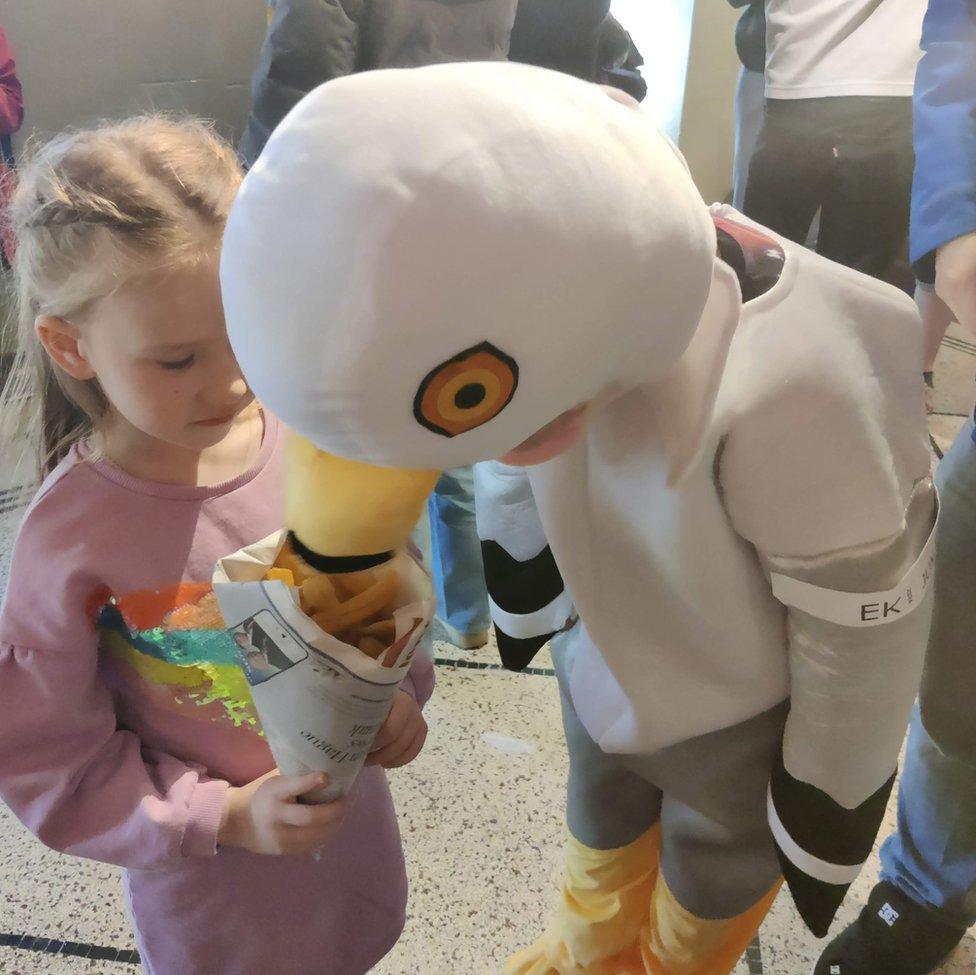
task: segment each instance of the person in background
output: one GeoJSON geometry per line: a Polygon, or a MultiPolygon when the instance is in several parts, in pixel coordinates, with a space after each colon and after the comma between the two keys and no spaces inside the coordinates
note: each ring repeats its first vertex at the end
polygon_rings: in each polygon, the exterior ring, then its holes
{"type": "Polygon", "coordinates": [[[934,363],[949,325],[956,320],[976,335],[976,204],[973,197],[976,184],[976,133],[972,114],[976,109],[976,45],[972,37],[973,5],[957,4],[954,16],[951,4],[933,3],[926,31],[927,53],[916,89],[916,152],[920,154],[913,199],[912,252],[918,284],[916,297],[925,327],[925,382],[934,390],[934,363]],[[933,41],[941,17],[955,29],[933,41]]]}
{"type": "Polygon", "coordinates": [[[513,60],[561,71],[584,79],[617,85],[638,98],[647,90],[637,70],[642,61],[628,34],[609,13],[610,0],[452,0],[428,0],[424,5],[411,0],[273,0],[269,5],[269,26],[252,79],[252,106],[239,149],[246,166],[252,165],[275,127],[302,97],[317,86],[337,77],[365,70],[471,60],[513,60]]]}
{"type": "Polygon", "coordinates": [[[735,97],[735,144],[733,168],[733,206],[741,212],[744,204],[746,182],[749,166],[762,125],[765,91],[766,28],[764,0],[728,0],[734,8],[745,8],[737,22],[735,36],[736,49],[742,65],[738,78],[735,97]]]}
{"type": "Polygon", "coordinates": [[[648,87],[638,71],[644,61],[629,34],[610,13],[610,0],[519,0],[513,26],[508,56],[509,60],[559,71],[580,78],[620,88],[639,101],[645,97],[648,87]]]}
{"type": "Polygon", "coordinates": [[[749,170],[743,208],[745,215],[795,241],[804,242],[818,208],[821,222],[815,246],[821,255],[876,277],[885,277],[902,250],[908,225],[913,160],[912,141],[912,95],[925,0],[767,0],[766,106],[762,128],[749,170]]]}
{"type": "Polygon", "coordinates": [[[645,62],[631,36],[615,18],[608,14],[600,33],[598,55],[597,80],[609,86],[620,89],[637,101],[643,101],[647,94],[648,86],[640,71],[645,62]]]}
{"type": "MultiPolygon", "coordinates": [[[[976,452],[973,419],[967,421],[936,474],[943,504],[936,561],[934,618],[920,698],[911,726],[899,795],[897,831],[883,845],[881,878],[857,920],[828,945],[815,968],[815,975],[928,975],[956,946],[976,920],[976,656],[972,653],[976,610],[976,452]]],[[[960,323],[976,334],[976,5],[970,0],[930,0],[923,36],[924,56],[919,66],[915,97],[915,147],[917,158],[912,200],[911,253],[919,280],[930,282],[960,323]]]]}
{"type": "Polygon", "coordinates": [[[14,242],[9,230],[9,223],[5,218],[8,202],[11,198],[16,185],[12,136],[21,128],[24,118],[24,111],[22,87],[16,73],[16,66],[11,46],[1,23],[0,26],[0,208],[5,219],[0,220],[0,262],[5,267],[9,267],[9,261],[13,254],[14,242]]]}
{"type": "MultiPolygon", "coordinates": [[[[247,167],[254,163],[274,128],[305,94],[331,79],[366,70],[460,61],[514,60],[534,64],[616,86],[641,97],[647,90],[639,74],[640,56],[625,30],[609,14],[610,0],[430,0],[423,4],[405,0],[275,0],[267,33],[252,80],[252,108],[239,150],[247,167]]],[[[439,621],[450,643],[473,650],[487,643],[490,621],[481,550],[475,523],[473,477],[470,467],[446,471],[439,481],[429,503],[431,567],[437,592],[439,621]]]]}
{"type": "Polygon", "coordinates": [[[11,46],[1,23],[0,25],[0,150],[5,161],[12,164],[13,160],[11,136],[20,129],[24,119],[24,111],[22,87],[16,73],[16,65],[11,46]]]}

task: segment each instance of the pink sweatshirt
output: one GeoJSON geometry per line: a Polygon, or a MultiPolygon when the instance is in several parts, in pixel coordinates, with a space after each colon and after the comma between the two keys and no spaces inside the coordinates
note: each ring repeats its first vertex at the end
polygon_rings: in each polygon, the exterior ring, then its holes
{"type": "MultiPolygon", "coordinates": [[[[407,884],[395,812],[383,769],[370,767],[360,775],[345,826],[320,858],[258,855],[236,848],[217,848],[216,835],[227,784],[242,785],[274,768],[230,638],[224,631],[209,582],[216,559],[274,532],[282,520],[281,428],[271,419],[255,467],[220,486],[195,488],[139,481],[106,461],[86,461],[81,446],[48,478],[26,516],[15,547],[7,596],[0,612],[0,795],[27,827],[52,848],[123,866],[139,950],[151,975],[362,975],[392,948],[403,928],[407,884]]],[[[423,705],[432,691],[433,669],[420,654],[405,686],[423,705]]]]}

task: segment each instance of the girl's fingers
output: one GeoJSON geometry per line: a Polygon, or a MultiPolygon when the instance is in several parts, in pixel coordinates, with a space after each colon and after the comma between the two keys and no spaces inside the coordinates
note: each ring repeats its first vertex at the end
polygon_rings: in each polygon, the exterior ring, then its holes
{"type": "Polygon", "coordinates": [[[390,746],[400,739],[401,735],[401,730],[384,725],[380,730],[374,740],[372,748],[370,752],[370,757],[390,746]]]}
{"type": "Polygon", "coordinates": [[[270,781],[280,778],[280,771],[276,768],[247,784],[246,788],[251,788],[256,789],[260,788],[270,781]]]}
{"type": "Polygon", "coordinates": [[[278,813],[278,820],[281,824],[301,830],[313,832],[317,830],[331,828],[343,819],[347,811],[348,803],[344,798],[328,804],[311,804],[305,805],[294,803],[284,803],[278,813]]]}
{"type": "Polygon", "coordinates": [[[367,761],[369,765],[381,765],[386,768],[392,768],[399,767],[413,760],[422,748],[427,734],[426,724],[422,724],[411,733],[404,734],[388,745],[370,755],[367,761]]]}
{"type": "Polygon", "coordinates": [[[407,729],[391,737],[383,744],[370,753],[367,759],[367,765],[381,765],[385,767],[389,767],[388,763],[404,751],[412,741],[415,733],[407,729]]]}
{"type": "Polygon", "coordinates": [[[372,766],[379,765],[383,767],[388,767],[388,763],[404,749],[404,743],[399,739],[395,739],[387,745],[370,754],[366,760],[366,764],[372,766]]]}
{"type": "Polygon", "coordinates": [[[325,772],[313,772],[298,776],[280,777],[276,780],[268,784],[274,798],[283,802],[293,802],[299,797],[307,793],[318,790],[326,785],[330,779],[325,772]]]}
{"type": "Polygon", "coordinates": [[[414,761],[420,754],[424,746],[427,735],[427,730],[425,726],[418,733],[409,747],[394,763],[388,766],[390,768],[402,767],[414,761]]]}
{"type": "Polygon", "coordinates": [[[374,741],[371,751],[371,756],[402,739],[409,731],[412,718],[409,712],[404,710],[402,706],[395,703],[374,741]]]}

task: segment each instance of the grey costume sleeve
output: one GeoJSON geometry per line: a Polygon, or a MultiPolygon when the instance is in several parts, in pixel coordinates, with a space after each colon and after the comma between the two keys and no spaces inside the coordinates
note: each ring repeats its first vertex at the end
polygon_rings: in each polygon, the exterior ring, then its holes
{"type": "Polygon", "coordinates": [[[565,628],[575,619],[575,611],[545,536],[525,470],[490,461],[474,466],[477,525],[481,541],[491,613],[503,666],[513,670],[523,670],[553,634],[565,628]]]}
{"type": "Polygon", "coordinates": [[[894,782],[898,755],[919,685],[932,612],[932,546],[926,547],[934,529],[935,495],[930,481],[919,485],[906,515],[906,529],[888,541],[831,554],[821,559],[766,558],[773,579],[793,579],[823,591],[861,594],[850,604],[858,620],[872,625],[854,627],[825,619],[792,605],[787,610],[792,701],[780,759],[774,768],[769,795],[769,818],[786,877],[813,933],[824,936],[846,892],[870,853],[894,782]],[[917,581],[910,581],[913,565],[917,581]]]}
{"type": "Polygon", "coordinates": [[[273,16],[252,77],[252,106],[240,147],[240,154],[247,167],[253,165],[274,129],[305,94],[327,81],[353,72],[356,68],[360,29],[358,19],[361,15],[363,0],[276,0],[273,16]]]}
{"type": "MultiPolygon", "coordinates": [[[[792,701],[782,749],[772,774],[768,804],[769,820],[785,875],[801,916],[813,933],[822,937],[871,850],[894,782],[897,760],[919,685],[931,616],[931,584],[937,499],[927,468],[927,455],[908,428],[887,432],[885,413],[873,413],[843,391],[789,389],[781,386],[779,398],[732,430],[720,459],[719,476],[727,510],[737,531],[755,547],[775,595],[785,605],[792,701]]],[[[914,389],[901,394],[910,404],[914,389]]]]}

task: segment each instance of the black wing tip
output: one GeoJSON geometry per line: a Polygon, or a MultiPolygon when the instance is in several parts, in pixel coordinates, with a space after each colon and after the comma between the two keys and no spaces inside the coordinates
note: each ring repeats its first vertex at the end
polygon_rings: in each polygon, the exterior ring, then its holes
{"type": "Polygon", "coordinates": [[[848,892],[850,885],[841,885],[829,884],[811,877],[800,870],[786,858],[782,852],[777,850],[783,873],[797,910],[808,929],[818,938],[824,938],[848,892]]]}
{"type": "Polygon", "coordinates": [[[523,671],[528,668],[539,651],[549,640],[553,634],[541,635],[523,639],[515,638],[507,635],[496,626],[497,643],[502,664],[505,669],[516,672],[523,671]]]}

